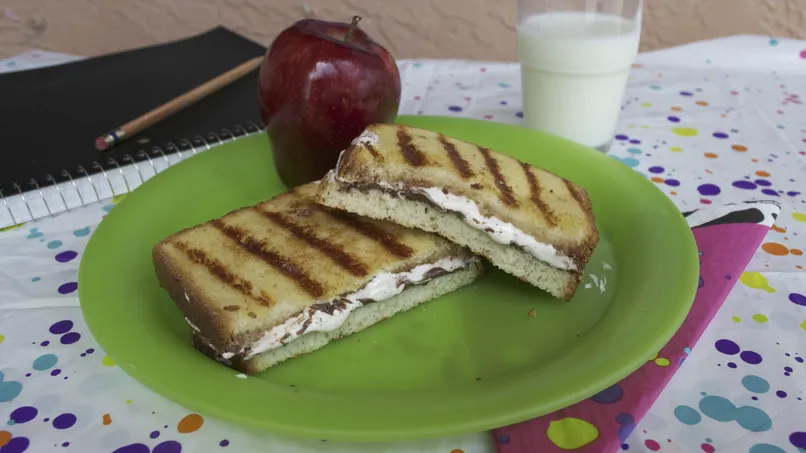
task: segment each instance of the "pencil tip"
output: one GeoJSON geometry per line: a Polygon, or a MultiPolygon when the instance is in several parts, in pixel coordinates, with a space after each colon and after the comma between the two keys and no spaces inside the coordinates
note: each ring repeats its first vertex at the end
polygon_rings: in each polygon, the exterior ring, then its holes
{"type": "Polygon", "coordinates": [[[95,142],[95,146],[97,150],[102,151],[104,151],[109,148],[109,144],[107,142],[104,138],[105,137],[98,137],[95,142]]]}

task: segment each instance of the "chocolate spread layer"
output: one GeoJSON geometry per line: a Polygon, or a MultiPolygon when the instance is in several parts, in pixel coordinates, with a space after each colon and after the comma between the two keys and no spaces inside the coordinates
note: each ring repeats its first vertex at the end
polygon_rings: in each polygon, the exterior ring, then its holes
{"type": "MultiPolygon", "coordinates": [[[[469,221],[479,224],[478,220],[474,219],[469,219],[459,212],[447,210],[435,203],[424,194],[414,189],[405,188],[398,190],[382,186],[376,183],[353,183],[339,180],[340,190],[347,191],[355,190],[364,193],[374,190],[380,191],[387,194],[398,196],[408,200],[422,202],[442,213],[454,215],[466,222],[469,221]]],[[[582,261],[578,251],[572,248],[568,249],[564,247],[553,245],[559,252],[569,257],[576,263],[582,261]]],[[[527,254],[531,255],[530,251],[521,245],[514,243],[507,244],[527,254]]],[[[485,228],[486,233],[492,233],[493,229],[485,228]]],[[[566,272],[577,273],[581,273],[578,271],[569,270],[566,272]]],[[[443,189],[443,193],[447,193],[447,189],[443,189]]]]}
{"type": "MultiPolygon", "coordinates": [[[[311,305],[305,309],[310,315],[305,321],[301,327],[296,333],[297,337],[303,335],[309,327],[316,312],[321,312],[332,316],[337,311],[345,310],[350,301],[345,298],[353,293],[343,293],[340,297],[331,302],[320,303],[311,305]]],[[[404,290],[411,286],[424,284],[437,277],[444,275],[448,273],[445,269],[438,267],[434,267],[426,272],[423,279],[417,282],[406,279],[398,279],[397,286],[403,285],[404,290]]],[[[377,302],[374,298],[363,298],[358,300],[364,305],[377,302]]]]}
{"type": "MultiPolygon", "coordinates": [[[[305,333],[310,326],[313,318],[316,312],[321,312],[332,316],[338,311],[345,309],[350,302],[346,298],[357,291],[341,293],[337,298],[330,302],[317,303],[305,308],[304,311],[308,311],[309,315],[300,328],[294,333],[299,337],[305,333]]],[[[415,282],[405,278],[399,278],[397,282],[397,286],[404,285],[404,290],[412,286],[425,284],[434,279],[450,272],[440,267],[435,267],[425,272],[422,280],[415,282]]],[[[240,353],[234,354],[231,358],[225,359],[220,352],[216,351],[217,360],[222,362],[231,363],[231,359],[236,359],[246,355],[251,351],[247,348],[240,353]]],[[[369,303],[379,302],[371,298],[363,298],[358,300],[364,305],[371,304],[369,303]]],[[[285,345],[285,341],[291,336],[291,332],[287,332],[279,341],[285,345]]],[[[212,346],[200,333],[198,334],[205,343],[207,347],[212,348],[212,346]]],[[[289,319],[298,316],[302,311],[289,317],[289,319]]]]}

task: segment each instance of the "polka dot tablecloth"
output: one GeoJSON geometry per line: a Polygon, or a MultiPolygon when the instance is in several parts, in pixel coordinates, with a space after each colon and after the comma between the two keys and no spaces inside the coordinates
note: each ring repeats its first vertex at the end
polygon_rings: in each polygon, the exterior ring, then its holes
{"type": "MultiPolygon", "coordinates": [[[[686,361],[645,416],[619,447],[634,452],[726,452],[773,453],[806,451],[806,314],[806,46],[806,42],[743,35],[640,55],[633,70],[622,114],[609,155],[650,179],[684,211],[725,203],[770,198],[782,205],[780,215],[698,344],[687,352],[686,361]],[[762,426],[747,422],[752,417],[770,419],[762,426]]],[[[508,442],[483,432],[421,442],[374,445],[357,445],[293,439],[252,431],[192,413],[144,388],[117,368],[90,336],[77,304],[77,269],[85,245],[103,216],[113,208],[117,199],[0,232],[0,402],[0,453],[75,451],[90,453],[270,452],[394,452],[475,453],[495,451],[496,442],[508,442]]],[[[452,115],[518,124],[522,122],[519,71],[517,64],[437,60],[400,62],[404,84],[402,113],[452,115]]],[[[76,57],[33,51],[0,63],[0,70],[16,70],[68,61],[76,57]]]]}

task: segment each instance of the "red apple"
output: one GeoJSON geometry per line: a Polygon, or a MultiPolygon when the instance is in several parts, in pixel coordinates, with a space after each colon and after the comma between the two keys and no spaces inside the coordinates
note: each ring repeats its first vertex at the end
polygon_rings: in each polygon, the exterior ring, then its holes
{"type": "Polygon", "coordinates": [[[365,32],[357,27],[358,17],[354,17],[351,24],[308,19],[298,21],[277,36],[267,51],[259,72],[258,93],[261,116],[273,148],[275,166],[282,181],[287,187],[293,187],[322,178],[337,162],[338,156],[369,124],[394,121],[399,107],[401,91],[400,75],[394,59],[386,49],[372,40],[365,32]]]}

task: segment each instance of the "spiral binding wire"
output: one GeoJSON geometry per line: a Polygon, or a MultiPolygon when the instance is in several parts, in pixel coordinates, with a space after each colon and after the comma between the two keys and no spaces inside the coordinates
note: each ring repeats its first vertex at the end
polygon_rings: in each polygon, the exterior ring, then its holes
{"type": "Polygon", "coordinates": [[[135,187],[150,178],[144,174],[144,170],[149,169],[154,172],[151,177],[180,162],[199,153],[231,141],[263,132],[263,126],[251,121],[235,126],[231,129],[224,128],[217,132],[210,132],[204,136],[198,135],[190,139],[182,139],[177,143],[169,142],[162,146],[153,146],[150,150],[140,149],[132,155],[128,153],[123,156],[120,162],[113,158],[108,158],[105,165],[98,161],[92,161],[89,172],[83,165],[78,165],[74,173],[64,168],[60,176],[64,179],[60,184],[53,175],[48,174],[44,176],[45,186],[41,185],[35,177],[28,180],[29,189],[24,190],[19,183],[12,184],[13,193],[6,194],[0,186],[0,210],[5,209],[12,221],[11,226],[16,226],[28,221],[48,217],[131,192],[135,187]],[[13,197],[19,197],[30,219],[20,219],[14,213],[9,200],[13,197]],[[32,194],[38,194],[44,204],[44,210],[48,215],[34,216],[32,200],[28,200],[32,194]],[[91,199],[85,198],[82,194],[76,179],[87,179],[95,197],[91,199]],[[53,186],[62,206],[52,206],[44,192],[53,186]],[[71,206],[62,184],[69,186],[77,194],[78,203],[71,206]],[[125,190],[115,190],[110,174],[119,174],[125,186],[125,190]],[[131,185],[123,168],[130,165],[134,170],[137,179],[131,185]],[[108,186],[111,196],[102,197],[101,185],[108,186]],[[168,156],[178,156],[176,161],[172,162],[168,156]]]}

